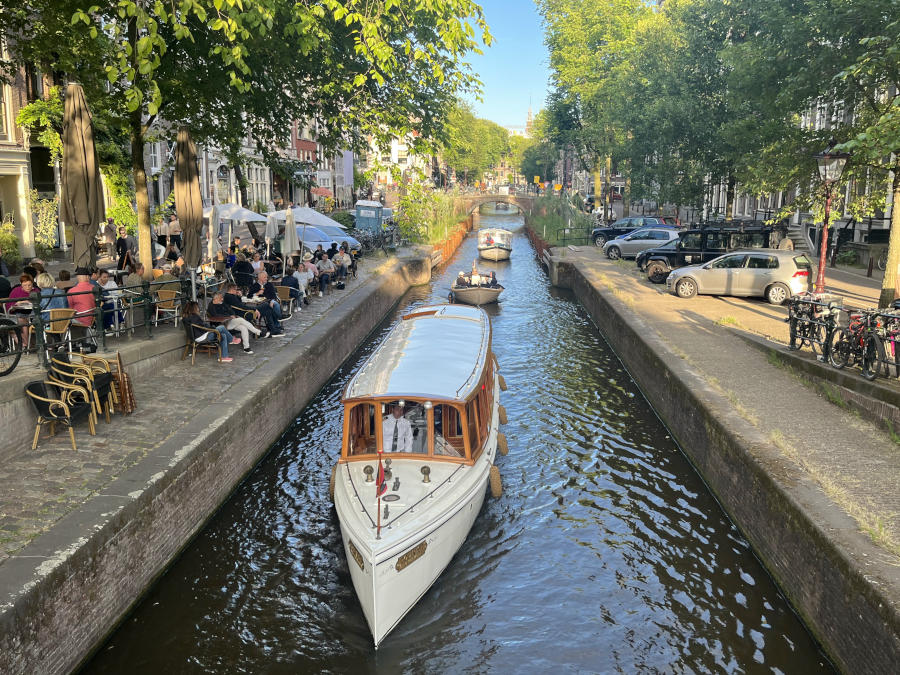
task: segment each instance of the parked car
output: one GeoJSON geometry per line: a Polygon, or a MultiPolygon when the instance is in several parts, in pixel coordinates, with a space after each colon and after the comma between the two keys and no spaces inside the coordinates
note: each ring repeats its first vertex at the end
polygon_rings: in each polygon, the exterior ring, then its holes
{"type": "Polygon", "coordinates": [[[667,289],[682,298],[690,298],[698,294],[737,296],[763,296],[771,304],[780,305],[792,296],[806,292],[811,281],[812,265],[806,255],[792,251],[773,249],[751,249],[736,251],[720,256],[702,265],[693,265],[680,268],[671,272],[666,279],[667,289]]]}
{"type": "Polygon", "coordinates": [[[646,271],[651,283],[663,283],[672,270],[690,264],[705,263],[727,252],[742,249],[768,248],[772,242],[773,228],[764,226],[744,226],[729,225],[725,226],[712,226],[681,231],[676,245],[658,249],[649,249],[643,252],[636,258],[636,262],[642,271],[646,271]]]}
{"type": "Polygon", "coordinates": [[[638,228],[650,226],[663,226],[667,225],[661,219],[653,217],[638,216],[634,217],[621,218],[617,220],[609,226],[594,228],[592,231],[592,240],[597,247],[603,247],[610,240],[633,231],[638,228]]]}
{"type": "Polygon", "coordinates": [[[657,247],[661,244],[678,238],[678,232],[673,228],[661,226],[643,227],[609,241],[604,246],[603,250],[609,259],[614,260],[621,258],[632,258],[647,249],[657,247]]]}

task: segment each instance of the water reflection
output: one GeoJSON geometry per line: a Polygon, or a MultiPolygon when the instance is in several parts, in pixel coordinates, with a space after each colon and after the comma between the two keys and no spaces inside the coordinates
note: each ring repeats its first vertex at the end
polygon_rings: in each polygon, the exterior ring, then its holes
{"type": "MultiPolygon", "coordinates": [[[[814,672],[830,670],[819,651],[622,368],[584,312],[567,294],[550,290],[524,234],[518,232],[511,262],[478,262],[481,269],[494,270],[506,289],[501,303],[487,308],[494,322],[494,347],[510,390],[502,396],[508,412],[509,455],[499,460],[505,491],[501,500],[488,499],[465,544],[430,591],[376,652],[353,591],[327,489],[331,468],[340,450],[340,391],[359,362],[371,351],[399,314],[393,316],[286,430],[280,441],[87,667],[84,672],[407,672],[411,673],[486,672],[542,673],[559,669],[594,672],[651,670],[705,672],[765,670],[814,672]]],[[[401,303],[402,308],[444,299],[456,270],[469,268],[476,252],[472,237],[430,287],[413,290],[401,303]]],[[[515,217],[482,217],[482,223],[521,224],[515,217]]]]}

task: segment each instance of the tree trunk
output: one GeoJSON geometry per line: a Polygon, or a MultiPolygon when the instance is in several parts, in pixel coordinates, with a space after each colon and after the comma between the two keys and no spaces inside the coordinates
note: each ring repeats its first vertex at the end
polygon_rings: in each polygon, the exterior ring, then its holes
{"type": "Polygon", "coordinates": [[[238,186],[240,205],[245,208],[249,208],[248,203],[247,184],[241,167],[239,163],[235,162],[233,168],[238,186]]]}
{"type": "Polygon", "coordinates": [[[896,287],[900,277],[900,226],[900,165],[893,167],[891,222],[887,263],[879,301],[879,307],[887,307],[899,296],[896,287]]]}
{"type": "MultiPolygon", "coordinates": [[[[143,109],[140,107],[129,114],[129,119],[131,142],[131,153],[133,177],[135,185],[138,228],[138,252],[140,260],[144,266],[144,278],[148,280],[152,279],[152,267],[153,255],[151,237],[151,225],[147,179],[143,156],[144,146],[144,130],[142,120],[143,109]]],[[[135,18],[130,18],[128,25],[128,39],[132,47],[132,67],[137,68],[136,60],[137,56],[137,23],[135,18]]]]}
{"type": "Polygon", "coordinates": [[[725,221],[730,223],[733,219],[736,180],[733,175],[729,174],[727,181],[726,204],[725,221]]]}
{"type": "Polygon", "coordinates": [[[626,175],[623,199],[623,217],[628,217],[630,213],[631,189],[630,174],[630,163],[626,171],[626,175]]]}

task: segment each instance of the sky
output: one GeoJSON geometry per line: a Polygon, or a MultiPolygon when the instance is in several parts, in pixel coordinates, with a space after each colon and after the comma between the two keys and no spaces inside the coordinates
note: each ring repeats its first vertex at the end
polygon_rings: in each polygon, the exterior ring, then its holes
{"type": "Polygon", "coordinates": [[[476,115],[504,126],[525,124],[530,98],[534,114],[543,107],[549,78],[549,58],[543,40],[543,26],[533,0],[479,0],[495,42],[481,55],[473,54],[469,60],[483,83],[483,102],[472,101],[476,115]]]}

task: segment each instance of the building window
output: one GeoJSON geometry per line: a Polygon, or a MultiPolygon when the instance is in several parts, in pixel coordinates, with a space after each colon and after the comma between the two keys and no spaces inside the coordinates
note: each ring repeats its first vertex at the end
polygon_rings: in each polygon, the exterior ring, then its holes
{"type": "Polygon", "coordinates": [[[8,140],[7,125],[7,86],[0,84],[0,140],[8,140]]]}

